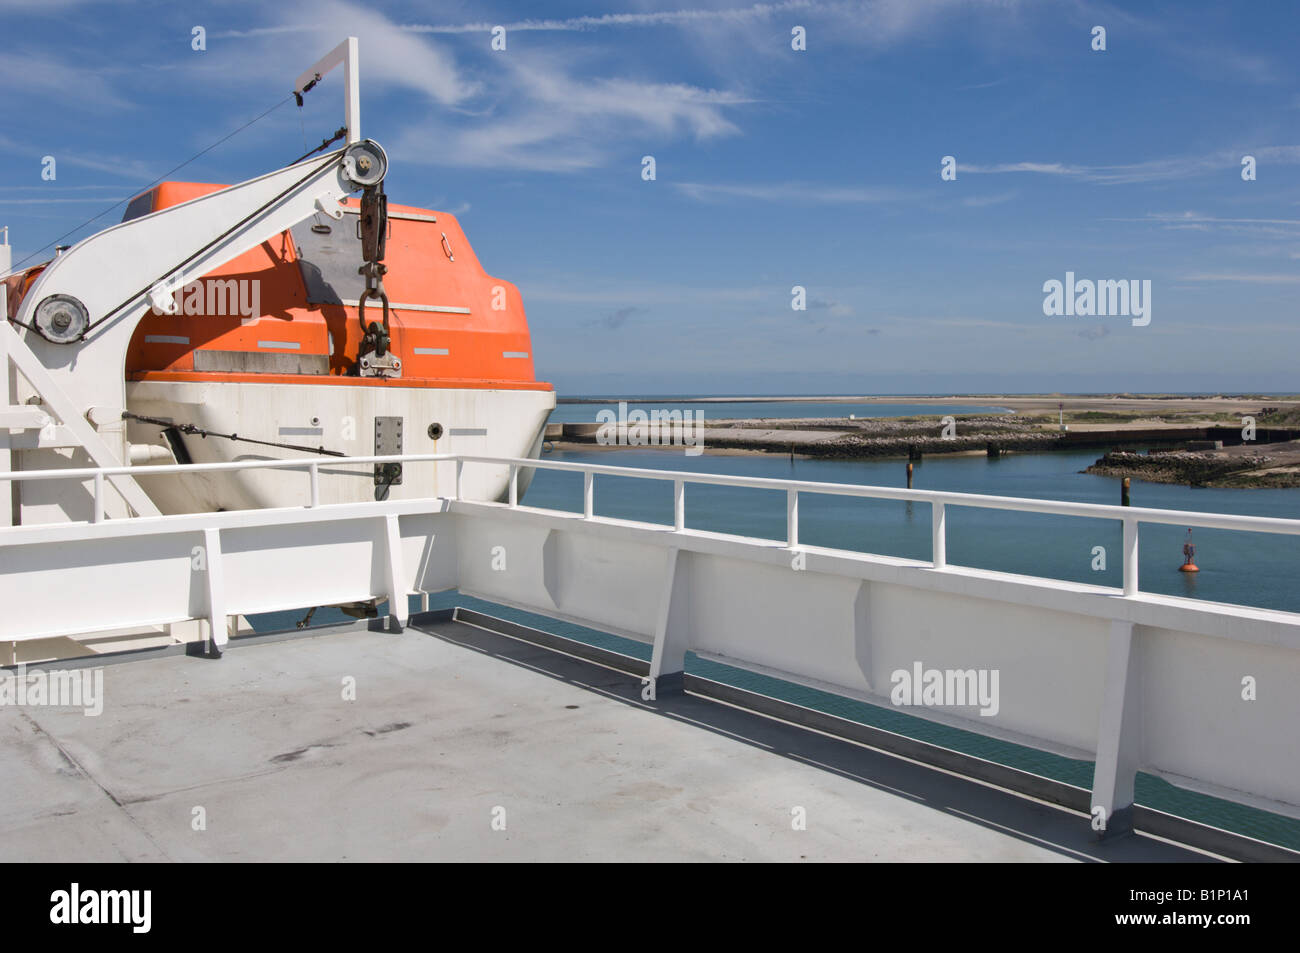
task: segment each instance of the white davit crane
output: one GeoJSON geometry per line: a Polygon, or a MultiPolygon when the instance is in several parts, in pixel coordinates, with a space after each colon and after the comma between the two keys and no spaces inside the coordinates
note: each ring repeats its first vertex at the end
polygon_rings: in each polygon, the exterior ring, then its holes
{"type": "MultiPolygon", "coordinates": [[[[348,38],[300,77],[294,91],[299,95],[335,66],[344,65],[347,144],[343,149],[317,156],[202,197],[119,224],[80,241],[51,261],[22,299],[12,322],[0,319],[0,366],[6,387],[0,398],[0,437],[8,437],[0,457],[0,472],[8,472],[12,447],[21,445],[36,450],[73,448],[74,453],[41,460],[41,466],[121,467],[131,460],[123,413],[126,408],[125,360],[133,332],[149,308],[166,311],[176,308],[173,294],[189,276],[205,274],[317,213],[342,219],[341,203],[351,194],[380,184],[387,172],[387,156],[376,142],[360,139],[355,38],[348,38]],[[27,381],[27,402],[16,403],[15,370],[27,381]],[[24,434],[27,441],[15,444],[14,436],[24,434]]],[[[157,515],[158,509],[130,474],[109,477],[125,504],[109,515],[157,515]]],[[[86,496],[84,485],[72,481],[52,481],[47,492],[86,496]]]]}

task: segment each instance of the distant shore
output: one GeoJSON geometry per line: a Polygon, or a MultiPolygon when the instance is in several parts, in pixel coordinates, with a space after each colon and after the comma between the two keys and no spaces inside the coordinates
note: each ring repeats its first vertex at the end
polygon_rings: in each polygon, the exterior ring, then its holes
{"type": "Polygon", "coordinates": [[[1131,393],[1091,394],[1015,394],[973,393],[948,395],[778,396],[683,397],[661,395],[610,397],[557,397],[557,404],[617,404],[621,402],[647,404],[712,403],[834,403],[927,404],[938,406],[977,402],[1029,408],[1056,409],[1058,404],[1089,406],[1105,405],[1113,408],[1136,409],[1158,402],[1163,407],[1185,404],[1192,408],[1252,405],[1261,402],[1300,406],[1300,394],[1145,394],[1131,393]]]}
{"type": "MultiPolygon", "coordinates": [[[[1283,487],[1300,485],[1296,467],[1300,442],[1300,397],[1209,395],[1112,396],[1020,395],[959,395],[945,397],[651,398],[583,399],[569,402],[669,404],[754,403],[757,411],[764,402],[815,402],[932,405],[937,413],[897,417],[740,418],[698,420],[699,428],[685,433],[708,454],[778,454],[812,458],[879,458],[981,453],[996,457],[1007,453],[1097,449],[1103,454],[1088,472],[1150,481],[1238,487],[1283,487]],[[944,406],[968,404],[973,400],[1008,407],[1010,415],[953,413],[950,421],[941,418],[944,406]]],[[[548,424],[548,446],[557,449],[584,450],[637,448],[681,450],[682,421],[614,430],[614,446],[604,446],[612,431],[594,422],[548,424]]]]}

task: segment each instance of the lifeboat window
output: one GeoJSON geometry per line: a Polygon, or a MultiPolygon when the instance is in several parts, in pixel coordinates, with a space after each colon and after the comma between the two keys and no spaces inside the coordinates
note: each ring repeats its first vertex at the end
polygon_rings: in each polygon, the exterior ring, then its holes
{"type": "Polygon", "coordinates": [[[122,222],[126,222],[150,214],[153,210],[155,191],[151,190],[136,197],[130,201],[123,215],[122,222]]]}
{"type": "Polygon", "coordinates": [[[364,282],[357,271],[363,263],[361,244],[354,228],[348,227],[349,220],[324,229],[319,228],[323,223],[318,216],[292,227],[291,231],[309,303],[341,305],[345,298],[355,299],[364,282]]]}

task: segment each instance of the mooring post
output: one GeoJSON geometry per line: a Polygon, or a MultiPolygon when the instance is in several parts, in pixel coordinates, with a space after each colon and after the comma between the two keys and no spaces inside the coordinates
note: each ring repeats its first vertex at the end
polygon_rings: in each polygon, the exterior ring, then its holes
{"type": "Polygon", "coordinates": [[[1125,476],[1122,480],[1121,489],[1121,505],[1126,506],[1130,506],[1130,478],[1125,476]]]}
{"type": "Polygon", "coordinates": [[[906,465],[906,487],[910,490],[913,486],[913,463],[909,461],[906,465]]]}

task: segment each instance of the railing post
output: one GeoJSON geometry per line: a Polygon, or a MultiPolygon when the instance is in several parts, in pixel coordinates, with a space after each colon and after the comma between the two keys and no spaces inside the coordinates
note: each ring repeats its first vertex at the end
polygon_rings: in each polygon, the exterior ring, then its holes
{"type": "Polygon", "coordinates": [[[397,515],[389,513],[383,517],[384,522],[381,538],[383,545],[384,571],[389,604],[388,611],[389,631],[401,631],[408,623],[409,609],[405,579],[399,520],[397,515]]]}
{"type": "Polygon", "coordinates": [[[1138,539],[1138,524],[1136,519],[1126,516],[1123,520],[1123,592],[1125,596],[1134,596],[1138,594],[1139,590],[1138,557],[1139,548],[1138,539]]]}
{"type": "Polygon", "coordinates": [[[509,505],[512,509],[518,506],[518,466],[513,464],[510,466],[509,485],[509,505]]]}
{"type": "Polygon", "coordinates": [[[104,518],[104,478],[102,470],[95,472],[94,481],[94,507],[93,522],[98,523],[102,522],[104,518]]]}
{"type": "Polygon", "coordinates": [[[462,475],[464,462],[461,458],[457,458],[455,462],[455,473],[454,496],[456,500],[462,499],[462,475]]]}
{"type": "Polygon", "coordinates": [[[798,491],[790,488],[787,492],[787,539],[788,547],[792,549],[798,547],[798,491]]]}
{"type": "Polygon", "coordinates": [[[584,486],[583,490],[584,506],[583,513],[584,519],[589,519],[593,518],[594,512],[594,473],[591,471],[584,471],[584,486]]]}
{"type": "Polygon", "coordinates": [[[681,479],[674,480],[674,530],[681,533],[685,528],[685,482],[681,479]]]}
{"type": "Polygon", "coordinates": [[[934,569],[943,569],[946,565],[946,515],[945,504],[939,500],[931,503],[932,515],[932,564],[934,569]]]}
{"type": "Polygon", "coordinates": [[[310,496],[310,507],[315,509],[319,504],[319,492],[318,463],[312,462],[309,466],[310,496]]]}
{"type": "Polygon", "coordinates": [[[203,531],[204,540],[203,551],[206,568],[206,580],[208,638],[206,642],[206,653],[213,656],[219,656],[228,641],[228,619],[225,609],[225,587],[223,558],[219,529],[206,527],[203,531]]]}

